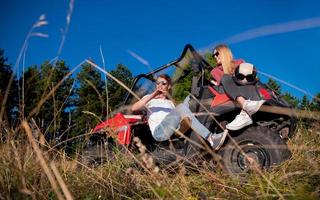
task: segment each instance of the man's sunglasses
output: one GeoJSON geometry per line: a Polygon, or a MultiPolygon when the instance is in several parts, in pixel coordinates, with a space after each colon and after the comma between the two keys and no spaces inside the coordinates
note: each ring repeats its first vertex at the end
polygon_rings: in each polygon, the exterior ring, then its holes
{"type": "Polygon", "coordinates": [[[156,84],[158,85],[162,84],[160,85],[167,85],[168,83],[169,82],[161,81],[157,81],[156,84]]]}
{"type": "Polygon", "coordinates": [[[255,81],[255,75],[251,74],[245,75],[240,73],[236,75],[237,79],[242,80],[244,80],[246,78],[247,81],[250,82],[255,81]]]}

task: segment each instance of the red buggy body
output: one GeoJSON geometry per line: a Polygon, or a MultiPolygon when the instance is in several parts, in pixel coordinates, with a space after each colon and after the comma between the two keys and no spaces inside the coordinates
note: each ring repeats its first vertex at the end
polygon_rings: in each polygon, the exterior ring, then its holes
{"type": "Polygon", "coordinates": [[[120,144],[124,145],[128,145],[131,143],[132,133],[132,126],[138,123],[139,121],[141,124],[142,116],[140,115],[125,115],[121,113],[117,113],[111,118],[102,123],[97,125],[94,129],[93,132],[98,132],[102,130],[106,127],[108,127],[117,134],[117,142],[120,144]]]}

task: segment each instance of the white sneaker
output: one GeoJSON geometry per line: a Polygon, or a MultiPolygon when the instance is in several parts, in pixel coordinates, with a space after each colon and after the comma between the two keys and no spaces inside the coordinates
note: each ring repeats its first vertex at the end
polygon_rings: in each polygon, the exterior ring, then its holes
{"type": "Polygon", "coordinates": [[[243,108],[250,116],[254,114],[259,110],[261,106],[265,101],[265,100],[256,101],[246,100],[245,99],[243,106],[243,108]]]}
{"type": "Polygon", "coordinates": [[[208,140],[211,146],[214,150],[218,150],[223,144],[225,140],[228,133],[228,131],[226,128],[223,132],[219,133],[212,134],[212,133],[209,135],[207,140],[208,140]]]}
{"type": "Polygon", "coordinates": [[[243,110],[236,116],[236,117],[233,121],[226,125],[226,128],[230,130],[238,130],[253,123],[252,119],[251,118],[247,112],[243,110]]]}

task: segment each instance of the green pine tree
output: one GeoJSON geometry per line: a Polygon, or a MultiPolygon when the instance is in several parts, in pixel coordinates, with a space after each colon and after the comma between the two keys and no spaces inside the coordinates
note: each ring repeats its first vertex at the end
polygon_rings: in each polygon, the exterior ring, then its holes
{"type": "Polygon", "coordinates": [[[74,78],[64,78],[70,72],[64,61],[58,61],[55,66],[54,66],[47,62],[42,64],[38,70],[38,66],[32,66],[28,68],[20,79],[20,88],[23,88],[22,80],[24,77],[24,96],[20,112],[25,115],[22,117],[33,117],[41,129],[42,133],[46,133],[47,139],[56,139],[57,136],[61,137],[68,128],[68,110],[72,105],[72,98],[73,94],[72,89],[74,78]],[[44,100],[53,89],[61,80],[64,80],[62,84],[50,95],[42,105],[40,104],[41,100],[44,100]],[[40,105],[39,109],[34,110],[40,105]]]}
{"type": "Polygon", "coordinates": [[[9,94],[7,99],[4,105],[5,107],[5,112],[3,118],[8,124],[9,126],[13,125],[14,121],[16,121],[18,113],[17,114],[18,104],[18,86],[16,78],[12,69],[11,65],[7,63],[8,59],[4,56],[4,50],[0,49],[0,109],[4,101],[5,94],[9,89],[9,94]],[[11,88],[8,88],[8,84],[10,79],[13,74],[13,81],[10,87],[11,88]]]}
{"type": "Polygon", "coordinates": [[[104,83],[101,78],[101,75],[97,69],[92,66],[88,64],[84,64],[81,71],[77,74],[77,78],[78,86],[76,90],[75,110],[72,112],[73,118],[73,122],[75,126],[72,131],[72,136],[83,134],[87,132],[95,126],[102,118],[105,111],[105,103],[103,99],[104,83]]]}
{"type": "Polygon", "coordinates": [[[306,110],[310,110],[311,109],[309,100],[308,99],[306,95],[304,95],[299,105],[299,109],[306,110]]]}
{"type": "MultiPolygon", "coordinates": [[[[125,88],[124,88],[112,79],[108,78],[107,91],[108,89],[108,102],[109,110],[114,110],[118,108],[122,103],[124,99],[127,92],[125,88]]],[[[115,70],[110,71],[111,76],[112,75],[119,80],[124,84],[130,88],[131,84],[132,86],[133,77],[131,72],[126,66],[122,64],[118,64],[115,70]]]]}
{"type": "Polygon", "coordinates": [[[274,80],[270,78],[267,83],[267,86],[271,88],[272,90],[278,94],[281,94],[281,86],[274,80]]]}
{"type": "Polygon", "coordinates": [[[312,98],[311,106],[311,110],[316,111],[320,111],[320,93],[317,93],[313,99],[312,98]]]}
{"type": "Polygon", "coordinates": [[[285,100],[295,108],[298,108],[299,104],[299,99],[298,99],[288,92],[287,92],[283,95],[283,99],[285,100]]]}

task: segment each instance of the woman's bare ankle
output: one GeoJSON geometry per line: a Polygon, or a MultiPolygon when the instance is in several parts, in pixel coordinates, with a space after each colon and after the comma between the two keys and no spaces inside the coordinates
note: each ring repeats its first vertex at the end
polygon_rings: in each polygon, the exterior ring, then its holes
{"type": "Polygon", "coordinates": [[[240,105],[242,109],[244,104],[244,103],[246,99],[244,97],[240,96],[236,98],[236,100],[240,105]]]}

